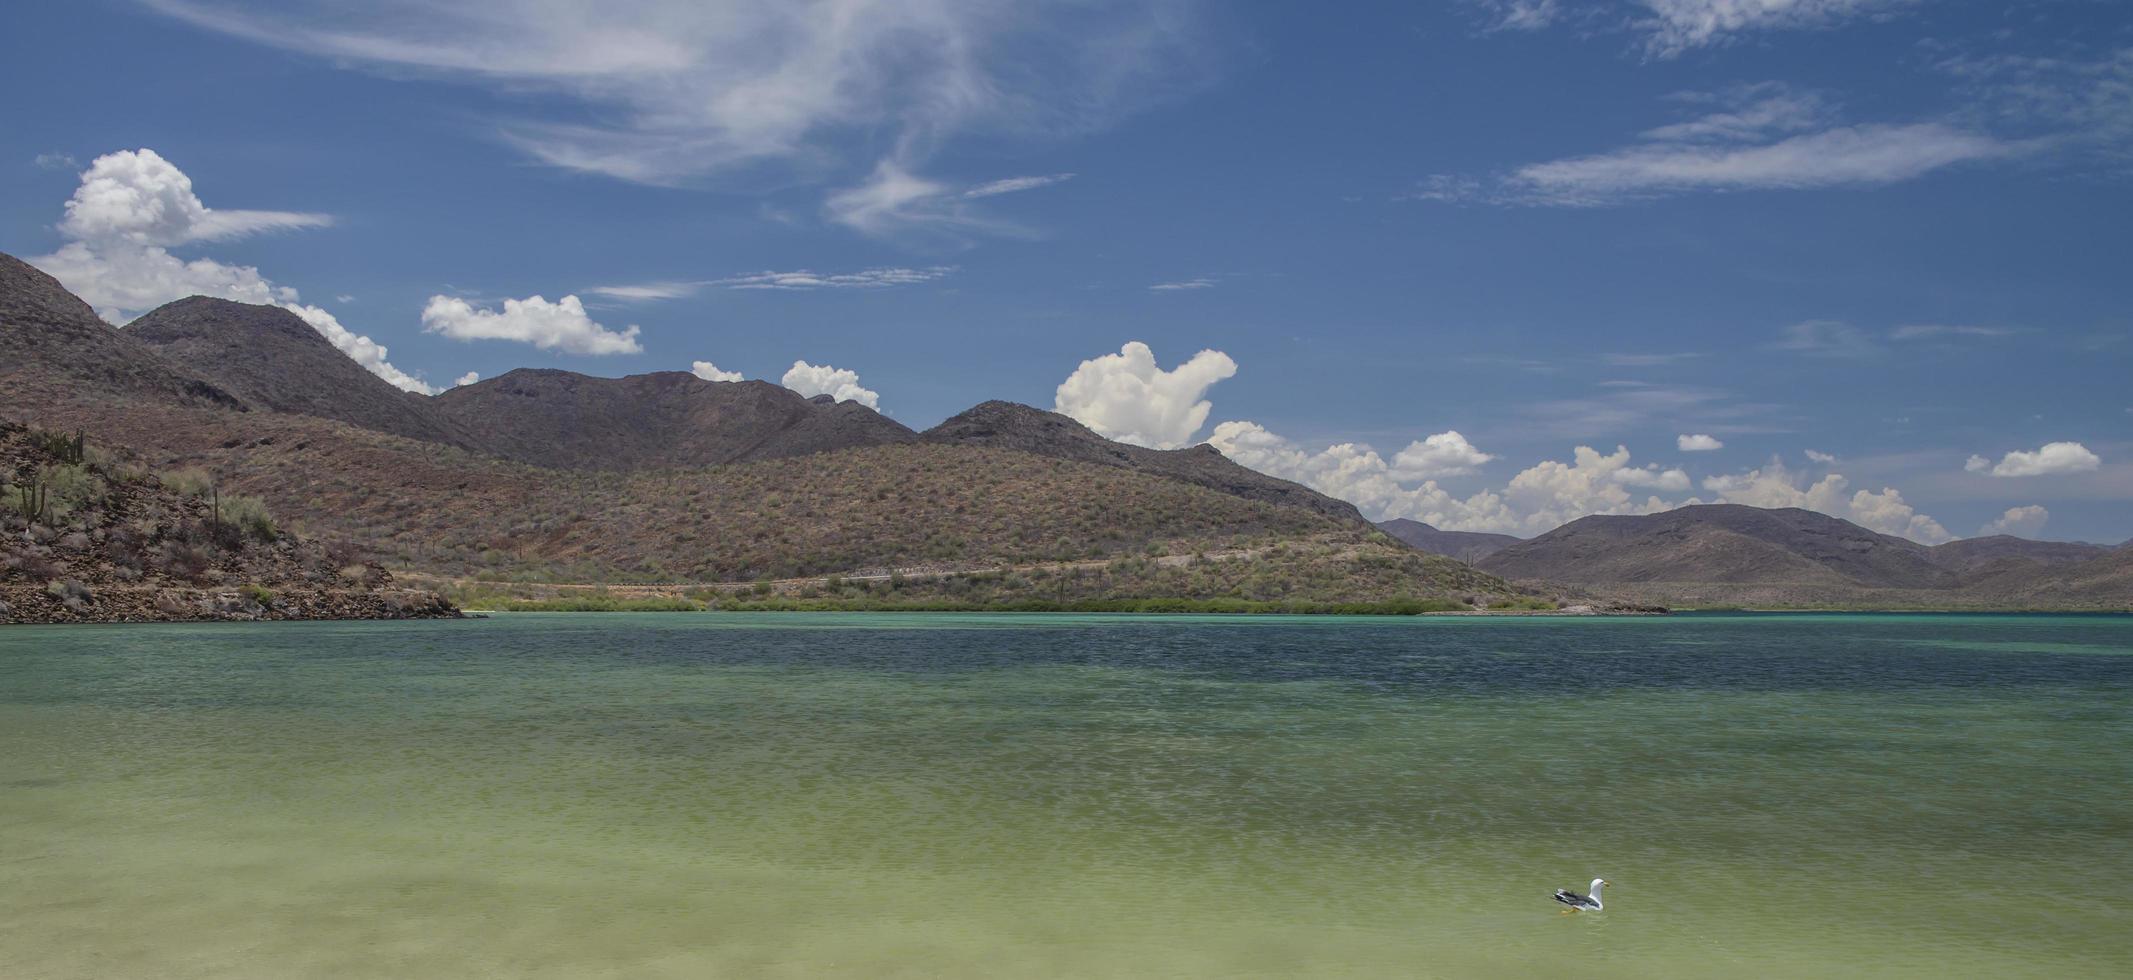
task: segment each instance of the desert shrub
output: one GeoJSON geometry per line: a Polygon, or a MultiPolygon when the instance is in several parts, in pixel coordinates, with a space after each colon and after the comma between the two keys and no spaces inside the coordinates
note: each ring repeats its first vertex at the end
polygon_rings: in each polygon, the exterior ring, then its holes
{"type": "Polygon", "coordinates": [[[74,579],[50,581],[46,587],[46,592],[59,600],[66,608],[77,613],[85,610],[93,601],[93,593],[84,583],[74,579]]]}
{"type": "Polygon", "coordinates": [[[249,600],[262,606],[270,605],[275,597],[275,592],[271,589],[257,583],[246,583],[239,586],[238,591],[249,600]]]}
{"type": "Polygon", "coordinates": [[[184,496],[199,497],[207,496],[214,486],[213,477],[203,469],[193,467],[159,473],[158,478],[162,485],[184,496]]]}
{"type": "Polygon", "coordinates": [[[173,539],[165,541],[158,553],[158,563],[166,574],[182,580],[197,582],[205,579],[213,564],[213,556],[209,550],[196,544],[173,539]]]}
{"type": "Polygon", "coordinates": [[[240,534],[266,542],[273,542],[278,536],[278,530],[268,508],[259,498],[235,494],[222,496],[220,500],[220,521],[236,528],[240,534]]]}

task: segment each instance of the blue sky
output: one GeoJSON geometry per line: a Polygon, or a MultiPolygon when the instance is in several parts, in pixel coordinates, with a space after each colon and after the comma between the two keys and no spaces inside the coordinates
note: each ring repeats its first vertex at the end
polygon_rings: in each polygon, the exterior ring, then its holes
{"type": "Polygon", "coordinates": [[[1582,513],[1647,511],[1692,500],[1807,506],[1928,542],[2000,529],[2117,543],[2133,529],[2133,9],[2107,0],[1654,0],[1311,5],[1130,0],[1006,4],[957,0],[535,2],[88,0],[16,6],[0,39],[0,75],[22,99],[0,136],[0,249],[43,264],[117,321],[190,291],[289,304],[382,376],[432,389],[530,364],[609,374],[703,368],[867,400],[916,428],[996,396],[1066,410],[1108,433],[1159,446],[1211,440],[1240,461],[1354,499],[1372,514],[1529,535],[1582,513]]]}

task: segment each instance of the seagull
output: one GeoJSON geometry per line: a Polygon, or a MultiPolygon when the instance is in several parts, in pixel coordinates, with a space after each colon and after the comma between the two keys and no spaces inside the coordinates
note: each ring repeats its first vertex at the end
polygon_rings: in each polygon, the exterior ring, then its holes
{"type": "Polygon", "coordinates": [[[1590,895],[1576,893],[1565,889],[1558,889],[1554,894],[1554,900],[1569,907],[1561,914],[1571,914],[1581,910],[1587,910],[1597,912],[1604,910],[1601,894],[1602,888],[1610,883],[1604,879],[1595,877],[1589,885],[1590,895]]]}

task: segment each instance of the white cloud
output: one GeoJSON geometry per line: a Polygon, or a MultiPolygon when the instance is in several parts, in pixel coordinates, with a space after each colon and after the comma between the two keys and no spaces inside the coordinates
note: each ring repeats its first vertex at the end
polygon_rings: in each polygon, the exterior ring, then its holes
{"type": "Polygon", "coordinates": [[[2042,531],[2049,518],[2049,510],[2039,505],[2010,507],[1998,518],[1984,525],[1978,533],[1983,536],[2004,534],[2025,537],[2032,536],[2042,531]]]}
{"type": "Polygon", "coordinates": [[[1413,442],[1395,455],[1391,471],[1399,478],[1405,480],[1421,480],[1468,474],[1497,457],[1475,448],[1460,432],[1453,430],[1431,435],[1413,442]]]}
{"type": "Polygon", "coordinates": [[[189,177],[154,151],[143,149],[99,156],[84,173],[57,229],[71,240],[55,253],[30,260],[96,309],[106,321],[119,324],[162,304],[196,295],[282,307],[299,316],[350,358],[398,388],[428,394],[435,392],[428,384],[388,363],[386,347],[348,329],[326,310],[301,303],[297,289],[273,283],[255,267],[226,264],[208,258],[182,259],[165,247],[273,230],[323,226],[330,221],[325,216],[291,212],[217,210],[209,208],[195,194],[189,177]]]}
{"type": "Polygon", "coordinates": [[[1211,288],[1217,284],[1212,277],[1200,277],[1192,279],[1159,283],[1148,286],[1151,291],[1174,291],[1195,290],[1211,288]]]}
{"type": "Polygon", "coordinates": [[[1665,352],[1663,353],[1608,353],[1602,355],[1602,360],[1609,365],[1627,367],[1654,367],[1665,366],[1701,357],[1702,353],[1692,352],[1665,352]]]}
{"type": "Polygon", "coordinates": [[[1791,325],[1781,330],[1780,339],[1771,345],[1772,349],[1801,353],[1813,356],[1852,359],[1870,357],[1880,352],[1880,347],[1862,331],[1842,322],[1826,320],[1811,320],[1791,325]]]}
{"type": "Polygon", "coordinates": [[[641,182],[669,184],[776,162],[817,170],[851,143],[878,139],[906,163],[965,131],[1035,136],[1085,131],[1195,85],[1204,77],[1194,5],[1172,0],[1055,0],[1007,5],[977,0],[433,0],[351,5],[339,0],[297,0],[244,7],[230,0],[144,0],[153,8],[203,28],[400,77],[445,77],[510,93],[543,92],[564,95],[552,118],[501,122],[504,139],[544,163],[641,182]]]}
{"type": "Polygon", "coordinates": [[[1685,452],[1695,452],[1714,451],[1724,448],[1724,442],[1708,434],[1682,434],[1677,436],[1677,450],[1685,452]]]}
{"type": "Polygon", "coordinates": [[[1741,35],[1763,31],[1828,27],[1855,18],[1888,15],[1916,5],[1922,0],[1636,0],[1649,14],[1635,22],[1637,27],[1647,33],[1646,49],[1660,58],[1672,58],[1691,49],[1728,43],[1741,35]]]}
{"type": "Polygon", "coordinates": [[[1572,519],[1594,513],[1650,513],[1678,506],[1652,495],[1639,500],[1627,487],[1648,484],[1686,490],[1686,473],[1633,468],[1626,447],[1604,455],[1588,447],[1577,447],[1570,463],[1547,461],[1515,475],[1501,490],[1485,490],[1460,499],[1442,488],[1435,480],[1406,478],[1368,446],[1346,442],[1313,452],[1249,421],[1227,421],[1217,425],[1209,442],[1239,465],[1298,482],[1355,505],[1375,521],[1406,516],[1444,529],[1529,534],[1542,533],[1572,519]]]}
{"type": "Polygon", "coordinates": [[[342,352],[374,374],[400,389],[427,395],[436,394],[438,390],[419,379],[396,368],[387,360],[388,350],[385,346],[345,328],[330,312],[318,307],[289,302],[281,305],[304,320],[342,352]]]}
{"type": "Polygon", "coordinates": [[[682,298],[696,293],[707,283],[698,281],[658,281],[645,283],[597,286],[588,288],[583,291],[607,299],[623,302],[648,302],[682,298]]]}
{"type": "MultiPolygon", "coordinates": [[[[738,372],[725,371],[717,367],[713,362],[705,360],[692,361],[691,373],[702,380],[716,382],[738,382],[744,380],[744,376],[738,372]]],[[[856,384],[856,374],[852,378],[856,384]]],[[[801,364],[796,363],[796,369],[801,364]]]]}
{"type": "Polygon", "coordinates": [[[1438,201],[1582,207],[1610,206],[1696,192],[1731,192],[1879,186],[1912,179],[1952,165],[2013,155],[2025,148],[1941,122],[1841,125],[1821,98],[1767,82],[1716,94],[1690,94],[1675,101],[1718,104],[1716,110],[1689,120],[1644,131],[1638,142],[1607,152],[1530,164],[1490,179],[1437,175],[1408,197],[1438,201]]]}
{"type": "Polygon", "coordinates": [[[831,220],[869,235],[884,236],[915,228],[963,225],[968,222],[946,185],[911,174],[895,161],[883,160],[864,183],[831,194],[825,202],[824,211],[831,220]]]}
{"type": "Polygon", "coordinates": [[[1562,11],[1558,0],[1475,0],[1489,15],[1489,30],[1537,30],[1550,26],[1562,17],[1562,11]]]}
{"type": "Polygon", "coordinates": [[[454,387],[460,387],[469,385],[479,382],[481,375],[477,372],[473,371],[469,371],[454,380],[454,387]]]}
{"type": "Polygon", "coordinates": [[[352,304],[356,302],[356,297],[349,294],[340,294],[335,297],[336,302],[342,304],[352,304]]]}
{"type": "Polygon", "coordinates": [[[1915,340],[1963,337],[1968,338],[1998,338],[2010,336],[2018,332],[2010,328],[1966,325],[1919,324],[1898,326],[1890,335],[1894,340],[1915,340]]]}
{"type": "Polygon", "coordinates": [[[1953,535],[1934,519],[1915,510],[1895,488],[1885,488],[1877,492],[1860,490],[1846,496],[1849,481],[1840,474],[1830,474],[1806,486],[1779,461],[1774,459],[1764,467],[1743,473],[1707,477],[1703,482],[1704,489],[1718,494],[1721,502],[1768,508],[1801,508],[1847,519],[1873,531],[1902,536],[1928,545],[1953,540],[1953,535]]]}
{"type": "Polygon", "coordinates": [[[981,198],[1036,189],[1064,182],[1075,177],[1075,173],[1057,173],[1059,174],[1014,177],[991,181],[965,190],[962,195],[967,198],[981,198]]]}
{"type": "Polygon", "coordinates": [[[2036,451],[2010,451],[1996,465],[1984,456],[1972,455],[1964,465],[1967,472],[1987,472],[1996,477],[2029,477],[2083,473],[2096,471],[2101,466],[2101,459],[2079,442],[2064,441],[2045,444],[2036,451]]]}
{"type": "Polygon", "coordinates": [[[554,303],[538,295],[522,299],[505,299],[501,311],[476,308],[462,298],[434,295],[427,303],[421,315],[424,330],[461,340],[497,339],[529,343],[542,350],[553,349],[575,354],[600,355],[642,352],[637,325],[632,325],[617,333],[590,319],[577,295],[566,295],[554,303]]]}
{"type": "Polygon", "coordinates": [[[190,177],[153,151],[145,148],[135,151],[121,151],[98,157],[81,176],[81,183],[65,206],[65,216],[56,227],[64,236],[77,241],[111,242],[122,241],[140,246],[171,246],[200,241],[234,238],[260,232],[326,226],[332,218],[321,214],[274,211],[238,211],[209,209],[195,193],[190,177]]]}
{"type": "Polygon", "coordinates": [[[1837,457],[1831,454],[1811,449],[1806,449],[1803,454],[1812,462],[1826,465],[1837,462],[1837,457]]]}
{"type": "Polygon", "coordinates": [[[1662,469],[1656,464],[1648,464],[1643,468],[1627,467],[1614,471],[1612,478],[1623,485],[1644,488],[1666,492],[1686,492],[1692,487],[1691,479],[1684,470],[1678,468],[1662,469]]]}
{"type": "Polygon", "coordinates": [[[879,412],[878,393],[860,386],[857,372],[825,365],[812,365],[797,359],[781,380],[782,385],[804,396],[830,395],[838,401],[854,401],[879,412]]]}
{"type": "Polygon", "coordinates": [[[33,159],[33,165],[40,169],[51,170],[71,170],[78,167],[78,163],[74,157],[68,154],[55,152],[53,153],[39,153],[33,159]]]}
{"type": "Polygon", "coordinates": [[[1863,125],[1835,128],[1754,145],[1717,145],[1663,141],[1644,143],[1612,152],[1529,165],[1514,171],[1505,183],[1509,196],[1520,203],[1575,206],[1601,206],[1698,191],[1749,191],[1878,186],[1908,180],[1951,165],[2008,155],[2013,149],[1988,136],[1962,131],[1937,122],[1900,125],[1863,125]]]}
{"type": "Polygon", "coordinates": [[[711,285],[732,289],[810,290],[819,289],[870,289],[926,283],[948,276],[956,270],[954,266],[935,266],[926,268],[889,267],[868,269],[853,273],[826,274],[803,270],[787,272],[766,271],[711,281],[711,285]]]}
{"type": "Polygon", "coordinates": [[[1137,341],[1125,343],[1119,352],[1083,361],[1055,392],[1055,410],[1076,419],[1108,439],[1167,450],[1190,445],[1212,409],[1203,397],[1211,386],[1236,374],[1237,364],[1221,351],[1205,350],[1171,371],[1161,370],[1147,344],[1137,341]]]}

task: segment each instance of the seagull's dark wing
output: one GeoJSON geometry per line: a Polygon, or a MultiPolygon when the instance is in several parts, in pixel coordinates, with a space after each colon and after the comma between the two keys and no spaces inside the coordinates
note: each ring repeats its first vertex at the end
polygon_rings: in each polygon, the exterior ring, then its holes
{"type": "Polygon", "coordinates": [[[1555,900],[1566,905],[1581,906],[1589,904],[1589,900],[1583,895],[1559,888],[1554,895],[1555,900]]]}

